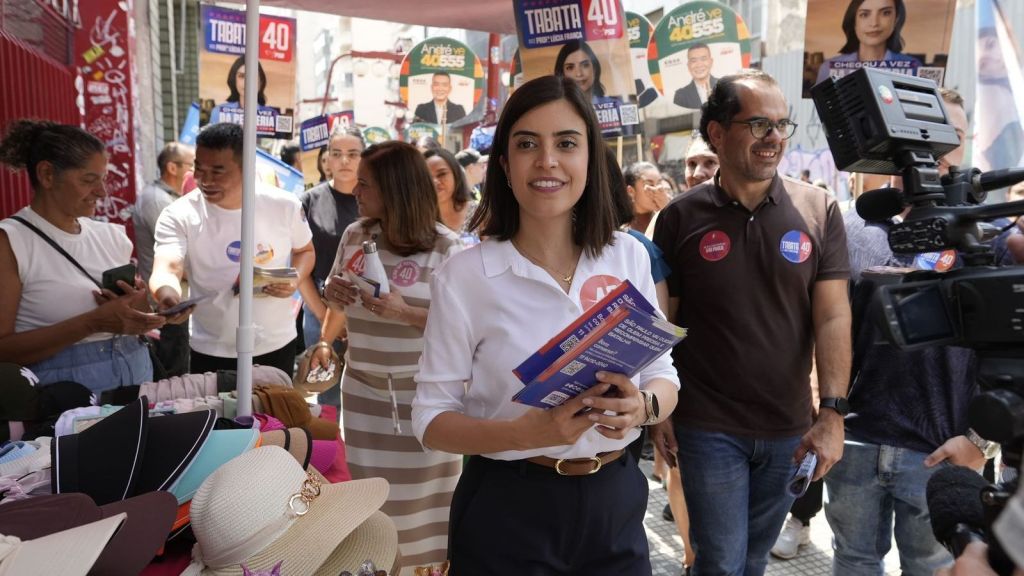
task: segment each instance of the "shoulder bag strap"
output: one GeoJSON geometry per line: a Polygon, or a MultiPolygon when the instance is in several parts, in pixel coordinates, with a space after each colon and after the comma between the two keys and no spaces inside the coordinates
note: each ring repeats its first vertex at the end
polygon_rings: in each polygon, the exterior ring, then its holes
{"type": "Polygon", "coordinates": [[[103,290],[103,286],[93,278],[85,268],[52,239],[37,227],[20,216],[11,216],[11,218],[21,223],[27,227],[42,238],[79,270],[101,290],[103,290]]]}

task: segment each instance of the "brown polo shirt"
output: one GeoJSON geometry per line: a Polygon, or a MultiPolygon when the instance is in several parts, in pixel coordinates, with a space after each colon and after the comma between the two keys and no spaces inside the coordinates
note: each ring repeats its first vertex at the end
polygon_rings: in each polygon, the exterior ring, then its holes
{"type": "Polygon", "coordinates": [[[717,178],[676,197],[659,215],[654,237],[672,271],[668,279],[670,295],[681,299],[675,323],[688,328],[688,336],[672,351],[682,385],[674,422],[706,430],[764,438],[802,435],[811,425],[811,394],[809,383],[814,335],[811,303],[815,281],[849,278],[848,251],[841,212],[836,202],[823,189],[776,175],[765,200],[753,212],[733,200],[716,184],[717,178]]]}

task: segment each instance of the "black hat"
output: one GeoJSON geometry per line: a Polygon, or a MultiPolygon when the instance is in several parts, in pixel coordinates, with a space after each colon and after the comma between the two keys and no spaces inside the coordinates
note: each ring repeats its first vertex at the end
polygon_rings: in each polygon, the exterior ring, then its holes
{"type": "Polygon", "coordinates": [[[23,421],[36,419],[38,402],[36,385],[39,379],[28,369],[13,363],[0,363],[0,420],[7,421],[23,421]]]}
{"type": "Polygon", "coordinates": [[[30,426],[26,426],[26,432],[23,439],[30,440],[42,436],[54,436],[54,426],[60,415],[67,410],[91,405],[91,391],[81,384],[69,381],[62,381],[37,387],[38,399],[38,419],[30,426]]]}
{"type": "Polygon", "coordinates": [[[90,496],[99,506],[122,500],[136,493],[135,488],[139,480],[148,426],[148,399],[144,396],[113,413],[80,433],[57,437],[51,444],[52,476],[53,493],[81,492],[90,496]]]}
{"type": "Polygon", "coordinates": [[[106,576],[135,575],[144,569],[164,543],[173,523],[177,508],[177,500],[168,492],[151,492],[143,495],[99,507],[86,494],[64,494],[38,497],[14,502],[0,506],[0,534],[31,540],[94,522],[124,512],[127,516],[120,528],[110,540],[91,569],[89,574],[101,574],[106,576]]]}
{"type": "Polygon", "coordinates": [[[149,428],[142,458],[142,466],[134,493],[140,494],[155,490],[168,490],[192,462],[207,439],[216,421],[216,412],[210,409],[171,415],[150,417],[148,421],[149,428]]]}

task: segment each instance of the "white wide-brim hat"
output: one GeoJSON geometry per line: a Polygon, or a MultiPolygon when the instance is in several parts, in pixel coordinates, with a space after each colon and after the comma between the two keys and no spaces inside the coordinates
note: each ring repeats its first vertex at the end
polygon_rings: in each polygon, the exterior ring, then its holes
{"type": "Polygon", "coordinates": [[[127,517],[124,512],[87,524],[31,540],[23,541],[16,537],[0,535],[0,576],[85,576],[93,566],[105,547],[127,517]]]}
{"type": "Polygon", "coordinates": [[[356,570],[363,561],[370,560],[385,570],[394,564],[397,553],[397,532],[392,522],[378,511],[387,499],[389,485],[382,477],[331,484],[324,482],[321,476],[306,472],[288,452],[277,446],[266,446],[249,451],[225,463],[203,482],[191,503],[191,524],[197,543],[192,552],[193,562],[183,575],[243,575],[243,566],[250,572],[269,571],[280,565],[280,573],[290,576],[314,576],[321,573],[337,574],[342,570],[356,570]],[[314,487],[320,481],[319,494],[314,487]]]}

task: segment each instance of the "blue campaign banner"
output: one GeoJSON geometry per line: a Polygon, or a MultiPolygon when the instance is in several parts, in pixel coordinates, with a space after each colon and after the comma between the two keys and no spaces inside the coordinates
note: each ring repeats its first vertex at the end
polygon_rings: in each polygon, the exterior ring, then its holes
{"type": "Polygon", "coordinates": [[[328,117],[322,115],[302,122],[300,130],[300,146],[302,151],[309,151],[327,145],[330,139],[329,121],[328,117]]]}
{"type": "Polygon", "coordinates": [[[190,107],[187,113],[179,135],[178,141],[183,144],[190,146],[194,146],[195,142],[200,126],[200,108],[198,102],[193,102],[190,107]]]}
{"type": "Polygon", "coordinates": [[[245,53],[245,11],[221,9],[216,7],[203,5],[201,9],[201,20],[204,24],[203,29],[204,45],[207,52],[241,55],[245,53]]]}
{"type": "Polygon", "coordinates": [[[563,44],[571,40],[581,40],[585,39],[584,8],[582,0],[518,0],[516,14],[523,45],[527,48],[536,48],[563,44]]]}
{"type": "Polygon", "coordinates": [[[297,195],[302,193],[305,187],[302,173],[294,168],[283,163],[280,159],[257,148],[256,166],[257,170],[257,178],[297,195]]]}

